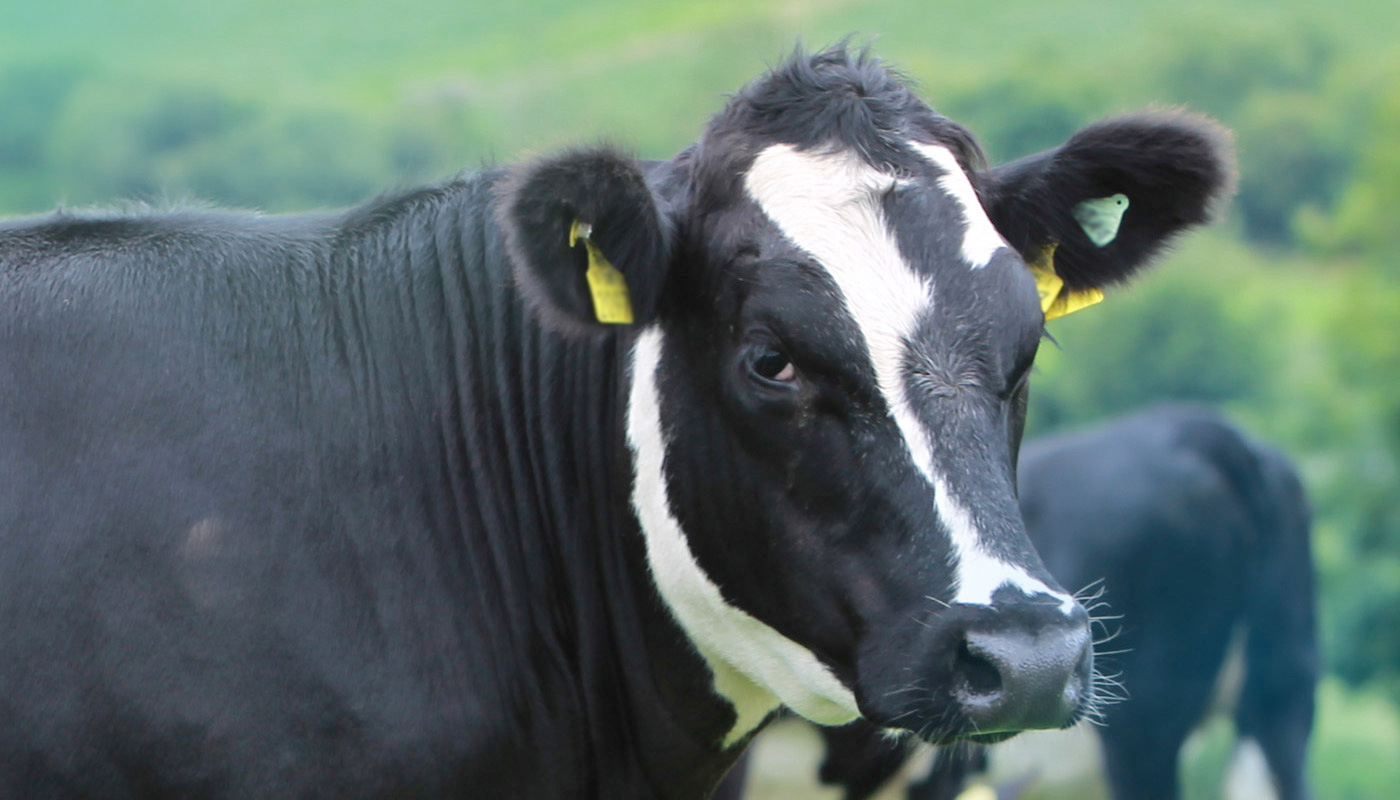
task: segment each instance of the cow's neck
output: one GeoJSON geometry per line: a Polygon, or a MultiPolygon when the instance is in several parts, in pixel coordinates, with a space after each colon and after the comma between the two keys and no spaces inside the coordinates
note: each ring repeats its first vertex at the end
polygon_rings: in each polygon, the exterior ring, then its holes
{"type": "Polygon", "coordinates": [[[479,620],[475,635],[491,642],[483,677],[525,693],[544,690],[544,705],[515,701],[514,708],[541,709],[539,719],[518,720],[534,748],[567,753],[562,759],[543,752],[564,794],[590,784],[601,797],[697,797],[706,795],[737,756],[739,748],[720,746],[735,721],[731,707],[714,695],[712,676],[655,592],[631,502],[633,463],[626,441],[626,362],[632,331],[590,338],[567,338],[545,331],[519,298],[508,273],[499,233],[484,208],[490,201],[489,180],[470,180],[406,205],[390,220],[377,220],[357,248],[374,253],[394,242],[410,243],[406,276],[386,276],[341,293],[348,299],[374,295],[385,319],[366,319],[347,301],[341,326],[399,346],[362,359],[376,374],[364,382],[364,389],[389,395],[369,397],[364,427],[393,429],[402,419],[376,419],[382,413],[418,420],[420,434],[410,461],[428,464],[419,478],[441,487],[427,499],[439,536],[463,538],[465,547],[438,544],[461,563],[462,591],[479,620]]]}
{"type": "Polygon", "coordinates": [[[632,507],[634,465],[625,434],[628,388],[627,361],[634,334],[629,330],[588,347],[586,356],[576,351],[563,354],[567,362],[554,365],[562,371],[582,370],[605,378],[610,390],[590,383],[590,397],[606,397],[606,404],[594,406],[590,419],[576,419],[568,434],[589,465],[607,464],[607,470],[589,467],[581,470],[588,483],[577,496],[600,501],[588,511],[593,515],[596,563],[573,562],[562,579],[575,603],[600,610],[598,616],[577,619],[581,637],[595,637],[590,647],[581,647],[577,667],[579,698],[589,719],[601,796],[706,797],[737,758],[746,742],[723,744],[735,721],[732,707],[714,694],[714,678],[659,596],[648,565],[644,540],[632,507]],[[635,763],[608,764],[616,758],[637,758],[635,763]]]}
{"type": "MultiPolygon", "coordinates": [[[[635,629],[636,640],[644,646],[619,648],[627,660],[619,665],[630,680],[633,731],[647,761],[646,766],[653,787],[664,787],[668,796],[707,796],[747,745],[747,738],[727,747],[723,743],[736,722],[733,707],[715,694],[714,676],[659,595],[647,561],[644,538],[632,513],[629,495],[625,529],[616,541],[609,584],[626,587],[614,605],[619,632],[635,629]]],[[[619,475],[619,484],[630,494],[633,476],[629,451],[626,475],[619,475]]]]}
{"type": "Polygon", "coordinates": [[[556,555],[553,575],[543,592],[558,610],[551,617],[567,630],[541,633],[575,645],[570,657],[571,683],[565,690],[586,728],[590,751],[586,760],[601,797],[653,796],[682,798],[707,796],[741,751],[743,742],[727,748],[721,744],[734,725],[733,708],[715,695],[713,677],[656,592],[631,500],[634,467],[625,436],[628,333],[591,342],[567,341],[546,334],[531,347],[535,381],[522,388],[521,414],[505,425],[524,425],[536,437],[524,443],[524,452],[546,456],[528,471],[538,476],[530,488],[516,487],[516,504],[537,510],[542,550],[556,555]]]}

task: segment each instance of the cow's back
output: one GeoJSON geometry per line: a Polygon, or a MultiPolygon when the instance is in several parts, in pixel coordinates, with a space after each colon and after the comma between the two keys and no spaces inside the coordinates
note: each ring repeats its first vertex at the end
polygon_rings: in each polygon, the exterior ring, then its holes
{"type": "Polygon", "coordinates": [[[1243,494],[1241,481],[1248,481],[1253,457],[1247,443],[1212,411],[1190,407],[1156,409],[1083,432],[1047,437],[1028,443],[1021,457],[1020,500],[1030,534],[1050,570],[1074,590],[1105,580],[1105,598],[1115,610],[1128,602],[1148,617],[1136,617],[1144,627],[1158,610],[1178,608],[1186,600],[1178,596],[1182,586],[1193,584],[1223,595],[1214,599],[1232,608],[1239,607],[1239,582],[1222,580],[1242,565],[1256,521],[1249,497],[1243,494]]]}
{"type": "Polygon", "coordinates": [[[1176,797],[1176,749],[1207,711],[1233,635],[1247,626],[1262,553],[1286,534],[1274,525],[1273,490],[1257,447],[1212,410],[1189,406],[1153,408],[1092,429],[1041,439],[1026,447],[1020,466],[1021,501],[1030,535],[1051,571],[1071,588],[1087,587],[1105,603],[1098,608],[1099,671],[1121,682],[1127,703],[1105,707],[1105,756],[1115,796],[1176,797]]]}

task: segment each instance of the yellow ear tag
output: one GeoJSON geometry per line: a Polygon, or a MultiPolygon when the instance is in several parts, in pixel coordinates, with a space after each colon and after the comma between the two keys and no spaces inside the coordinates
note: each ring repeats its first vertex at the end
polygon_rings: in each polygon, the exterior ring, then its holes
{"type": "Polygon", "coordinates": [[[1063,281],[1055,271],[1053,259],[1058,243],[1052,242],[1043,247],[1039,258],[1027,265],[1035,279],[1037,290],[1046,321],[1067,315],[1101,302],[1104,298],[1103,292],[1096,288],[1091,288],[1077,291],[1066,290],[1063,281]]]}
{"type": "Polygon", "coordinates": [[[632,324],[634,320],[628,289],[624,275],[610,263],[591,239],[591,224],[575,220],[570,229],[569,246],[574,248],[581,239],[587,248],[588,264],[586,276],[598,321],[607,324],[632,324]]]}

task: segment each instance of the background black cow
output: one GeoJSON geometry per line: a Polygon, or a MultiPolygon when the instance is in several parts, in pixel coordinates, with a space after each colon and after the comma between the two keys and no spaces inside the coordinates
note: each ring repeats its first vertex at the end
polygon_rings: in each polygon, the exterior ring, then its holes
{"type": "Polygon", "coordinates": [[[1013,491],[1027,377],[1045,322],[1028,259],[1076,293],[1124,279],[1183,228],[1202,222],[1232,179],[1226,136],[1211,123],[1180,113],[1153,112],[1094,124],[1057,149],[990,171],[967,131],[931,110],[876,59],[842,49],[794,58],[737,94],[693,146],[667,162],[644,163],[610,149],[587,149],[399,193],[341,213],[271,217],[200,211],[70,214],[0,223],[0,797],[694,797],[706,794],[779,704],[827,724],[860,717],[937,742],[1070,723],[1092,706],[1088,615],[1046,572],[1025,537],[1013,491]],[[1111,231],[1082,224],[1076,209],[1122,196],[1131,202],[1111,231]]]}
{"type": "MultiPolygon", "coordinates": [[[[1089,587],[1101,601],[1103,649],[1117,652],[1100,660],[1123,683],[1123,703],[1106,703],[1096,715],[1113,798],[1175,799],[1178,795],[1178,756],[1185,738],[1203,718],[1236,629],[1244,633],[1244,674],[1234,712],[1240,758],[1262,754],[1280,800],[1300,800],[1308,796],[1304,771],[1319,668],[1308,501],[1294,469],[1284,455],[1243,435],[1214,412],[1201,407],[1160,406],[1085,430],[1032,441],[1022,451],[1019,495],[1030,535],[1049,568],[1066,586],[1089,587]]],[[[859,724],[824,731],[828,749],[822,779],[847,787],[847,798],[866,798],[901,767],[908,750],[859,724]]],[[[981,751],[962,747],[941,754],[929,779],[910,788],[909,798],[949,800],[957,794],[970,767],[983,759],[981,751]]]]}

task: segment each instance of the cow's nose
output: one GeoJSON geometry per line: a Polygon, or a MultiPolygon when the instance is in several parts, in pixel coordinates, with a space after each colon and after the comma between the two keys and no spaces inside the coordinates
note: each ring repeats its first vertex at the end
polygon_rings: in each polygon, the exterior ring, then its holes
{"type": "Polygon", "coordinates": [[[1089,690],[1093,656],[1089,630],[1083,609],[1069,615],[1058,614],[1061,619],[1031,626],[1001,627],[987,630],[967,629],[955,660],[953,695],[977,733],[984,734],[1031,729],[1058,728],[1070,724],[1089,690]]]}

